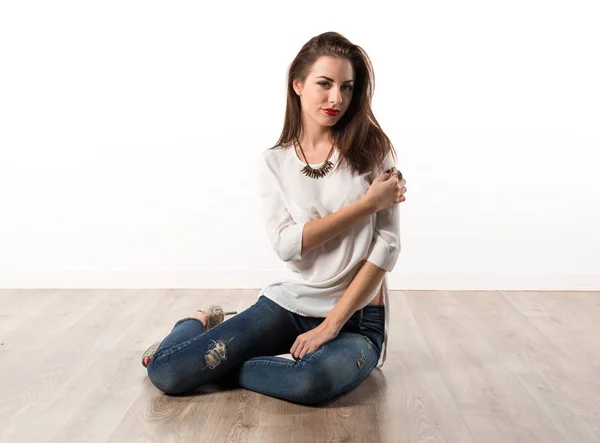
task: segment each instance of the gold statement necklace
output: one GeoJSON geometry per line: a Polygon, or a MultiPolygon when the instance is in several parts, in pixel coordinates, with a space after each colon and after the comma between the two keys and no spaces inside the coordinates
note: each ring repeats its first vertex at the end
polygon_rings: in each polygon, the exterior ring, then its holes
{"type": "Polygon", "coordinates": [[[333,168],[333,163],[329,159],[332,154],[334,146],[332,145],[331,149],[327,158],[323,164],[318,168],[312,168],[309,164],[303,151],[299,140],[297,140],[298,146],[299,146],[305,161],[307,165],[300,171],[305,175],[309,177],[314,179],[318,179],[323,177],[333,168]]]}

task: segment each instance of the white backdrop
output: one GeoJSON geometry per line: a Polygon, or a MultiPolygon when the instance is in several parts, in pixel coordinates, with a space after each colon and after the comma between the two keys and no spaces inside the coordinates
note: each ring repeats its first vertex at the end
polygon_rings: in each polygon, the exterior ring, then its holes
{"type": "Polygon", "coordinates": [[[375,68],[374,114],[398,150],[399,168],[407,178],[407,201],[401,204],[402,251],[397,266],[389,276],[390,289],[515,289],[600,290],[600,185],[598,181],[600,140],[600,9],[596,1],[433,1],[395,4],[387,1],[304,2],[163,2],[121,1],[37,1],[1,2],[0,11],[0,287],[7,288],[188,288],[258,288],[288,272],[271,250],[261,219],[255,168],[263,150],[275,144],[283,126],[286,69],[305,41],[325,31],[338,31],[367,51],[375,68]]]}

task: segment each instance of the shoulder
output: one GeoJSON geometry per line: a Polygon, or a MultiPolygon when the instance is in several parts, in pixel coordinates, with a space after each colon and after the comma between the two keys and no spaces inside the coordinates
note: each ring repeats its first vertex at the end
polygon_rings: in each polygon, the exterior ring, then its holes
{"type": "Polygon", "coordinates": [[[284,162],[286,158],[289,153],[289,147],[277,146],[277,147],[264,150],[259,158],[262,164],[268,166],[273,169],[277,169],[283,166],[284,162]]]}
{"type": "Polygon", "coordinates": [[[259,175],[265,179],[271,180],[275,177],[285,176],[286,168],[289,168],[289,163],[286,158],[288,152],[285,148],[277,147],[263,150],[259,156],[257,156],[257,170],[259,175]]]}
{"type": "Polygon", "coordinates": [[[373,179],[381,174],[386,171],[396,166],[396,161],[393,156],[393,148],[391,148],[385,155],[380,163],[374,166],[371,171],[369,175],[371,179],[373,179]]]}
{"type": "Polygon", "coordinates": [[[396,166],[396,162],[393,156],[393,148],[391,148],[385,156],[382,163],[382,172],[392,168],[396,166]]]}

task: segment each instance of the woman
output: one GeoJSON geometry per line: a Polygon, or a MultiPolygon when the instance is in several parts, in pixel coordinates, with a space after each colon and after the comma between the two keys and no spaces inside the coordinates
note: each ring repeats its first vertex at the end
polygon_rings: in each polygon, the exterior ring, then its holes
{"type": "Polygon", "coordinates": [[[379,126],[371,110],[373,75],[369,59],[362,49],[337,33],[329,32],[315,37],[305,44],[292,63],[288,73],[287,106],[283,131],[277,144],[264,152],[260,159],[259,182],[266,229],[272,248],[297,278],[271,283],[262,289],[255,304],[225,322],[223,309],[214,305],[178,321],[169,335],[160,343],[156,343],[143,354],[142,361],[153,384],[167,394],[182,394],[208,382],[222,381],[267,395],[302,404],[321,404],[357,386],[376,367],[380,367],[385,360],[389,303],[386,275],[395,266],[400,249],[398,203],[404,201],[405,183],[395,166],[393,145],[379,126]],[[276,356],[290,352],[294,360],[276,356]]]}

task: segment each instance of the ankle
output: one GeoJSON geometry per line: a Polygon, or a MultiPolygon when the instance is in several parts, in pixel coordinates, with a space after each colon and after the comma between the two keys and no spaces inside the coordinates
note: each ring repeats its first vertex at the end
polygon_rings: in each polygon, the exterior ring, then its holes
{"type": "Polygon", "coordinates": [[[206,329],[207,319],[206,321],[206,317],[202,312],[196,311],[198,312],[194,312],[187,317],[191,318],[195,318],[201,321],[205,329],[206,329]]]}

